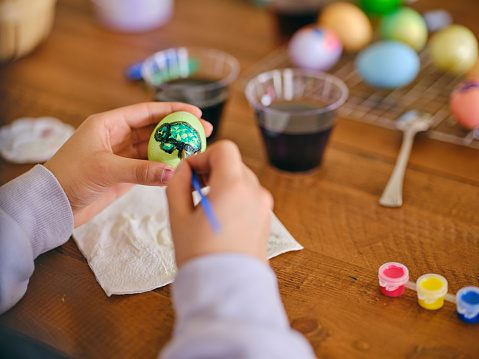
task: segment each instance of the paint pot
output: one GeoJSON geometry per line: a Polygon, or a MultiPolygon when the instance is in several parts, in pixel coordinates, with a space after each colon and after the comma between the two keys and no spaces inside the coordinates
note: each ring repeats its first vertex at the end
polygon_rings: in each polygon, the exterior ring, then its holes
{"type": "Polygon", "coordinates": [[[465,322],[470,323],[479,323],[479,287],[469,286],[460,289],[456,294],[456,298],[457,312],[460,319],[465,322]]]}
{"type": "Polygon", "coordinates": [[[418,298],[419,305],[426,309],[430,310],[434,310],[439,309],[443,306],[444,302],[444,298],[447,293],[448,288],[448,284],[447,280],[443,276],[435,274],[426,274],[419,277],[416,282],[416,287],[418,298]]]}
{"type": "Polygon", "coordinates": [[[380,289],[381,293],[387,296],[391,297],[395,297],[399,296],[403,294],[405,289],[404,285],[408,282],[409,278],[409,272],[407,267],[402,264],[395,262],[389,262],[382,265],[379,269],[378,273],[380,289]]]}

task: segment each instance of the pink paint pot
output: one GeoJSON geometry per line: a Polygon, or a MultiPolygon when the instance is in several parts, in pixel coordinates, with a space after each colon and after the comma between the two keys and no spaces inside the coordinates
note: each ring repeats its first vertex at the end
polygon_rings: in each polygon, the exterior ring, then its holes
{"type": "Polygon", "coordinates": [[[402,295],[404,292],[405,285],[409,279],[409,272],[407,267],[402,264],[395,262],[389,262],[384,264],[379,268],[378,275],[379,279],[380,291],[385,295],[391,297],[396,297],[402,295]]]}

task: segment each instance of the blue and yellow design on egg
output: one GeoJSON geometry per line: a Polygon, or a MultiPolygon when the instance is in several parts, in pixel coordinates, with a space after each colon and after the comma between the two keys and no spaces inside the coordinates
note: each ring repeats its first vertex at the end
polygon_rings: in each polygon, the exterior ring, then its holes
{"type": "Polygon", "coordinates": [[[206,136],[202,124],[195,116],[188,112],[180,111],[171,114],[162,119],[156,127],[151,135],[148,146],[148,159],[165,163],[173,167],[177,167],[181,160],[196,153],[203,152],[206,148],[206,136]]]}

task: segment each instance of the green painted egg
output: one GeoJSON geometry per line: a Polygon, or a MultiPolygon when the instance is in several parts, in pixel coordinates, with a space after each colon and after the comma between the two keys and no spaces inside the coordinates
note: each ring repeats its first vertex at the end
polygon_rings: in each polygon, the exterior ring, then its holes
{"type": "Polygon", "coordinates": [[[177,167],[181,160],[191,155],[202,152],[206,149],[206,136],[202,124],[195,116],[188,112],[182,111],[169,114],[161,120],[154,130],[150,138],[148,146],[148,159],[155,161],[162,162],[174,167],[177,167]]]}
{"type": "Polygon", "coordinates": [[[423,17],[416,11],[411,8],[406,7],[402,7],[384,16],[381,20],[379,27],[379,31],[383,39],[400,41],[405,43],[418,52],[422,50],[425,46],[428,38],[428,31],[426,23],[423,17]]]}

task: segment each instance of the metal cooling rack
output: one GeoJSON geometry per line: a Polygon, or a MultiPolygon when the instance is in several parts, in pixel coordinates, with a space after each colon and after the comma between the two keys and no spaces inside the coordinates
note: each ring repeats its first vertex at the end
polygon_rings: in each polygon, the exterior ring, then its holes
{"type": "MultiPolygon", "coordinates": [[[[449,97],[454,87],[462,81],[464,77],[456,77],[436,70],[426,52],[419,53],[421,66],[419,74],[415,81],[403,88],[391,90],[377,89],[370,86],[363,82],[355,70],[353,55],[343,54],[339,62],[328,72],[335,75],[344,81],[349,89],[349,98],[338,111],[340,117],[363,122],[373,125],[387,128],[395,129],[395,120],[403,113],[413,109],[432,113],[433,124],[426,134],[430,138],[473,148],[479,149],[479,130],[467,130],[457,124],[449,109],[449,97]]],[[[279,48],[242,73],[237,83],[244,90],[248,81],[260,73],[277,68],[293,67],[288,58],[286,44],[279,48]]]]}

